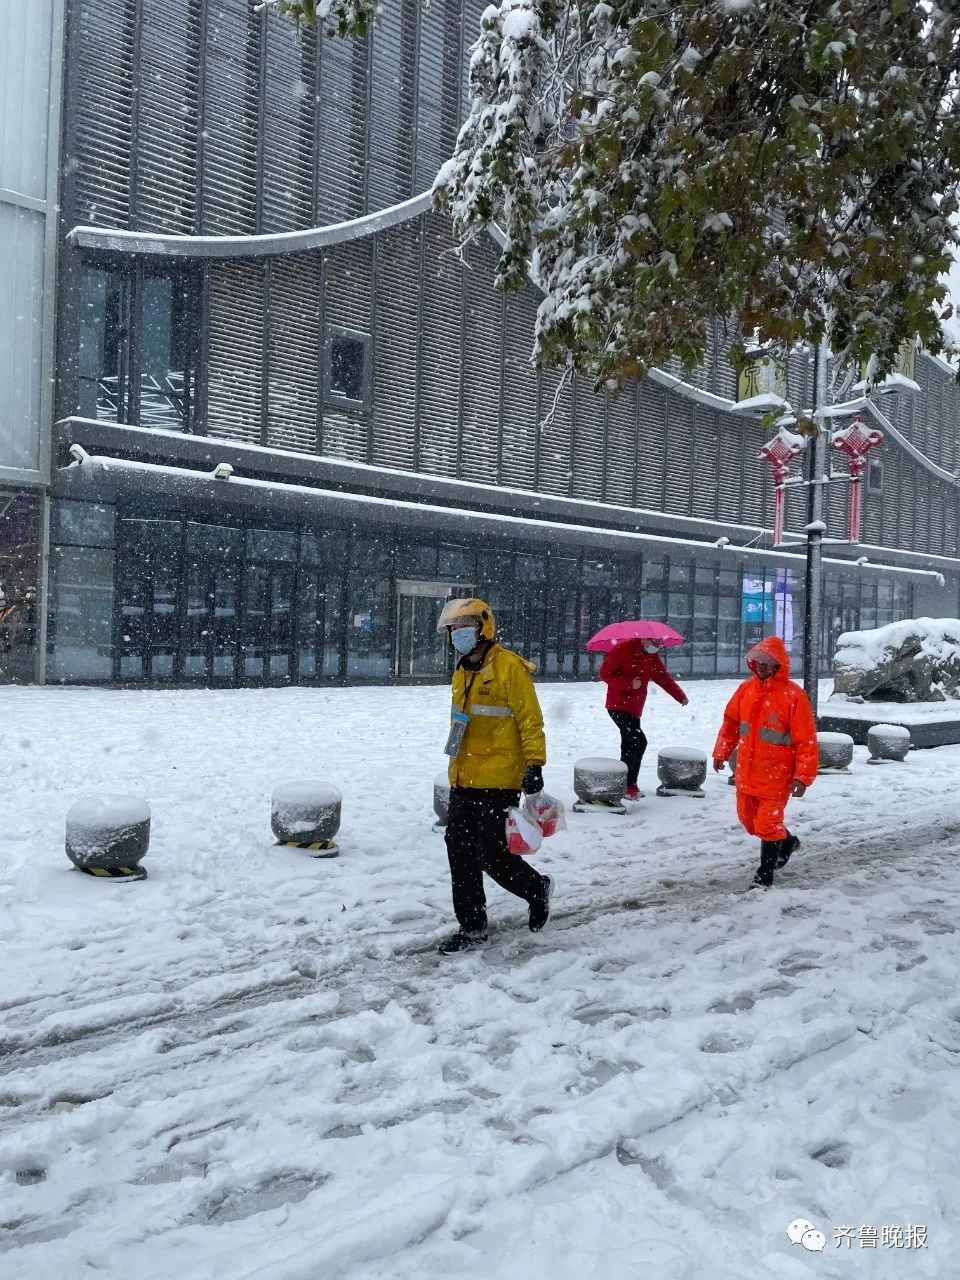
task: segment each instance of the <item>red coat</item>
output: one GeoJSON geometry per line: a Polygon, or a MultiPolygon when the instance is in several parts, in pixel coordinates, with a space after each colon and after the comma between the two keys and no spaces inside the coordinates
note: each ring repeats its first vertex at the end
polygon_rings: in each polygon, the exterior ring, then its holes
{"type": "Polygon", "coordinates": [[[628,641],[616,645],[603,661],[598,677],[607,683],[606,709],[613,711],[624,711],[639,717],[642,713],[647,695],[648,683],[652,680],[679,702],[684,702],[687,696],[668,672],[659,653],[649,654],[644,651],[641,641],[628,641]],[[638,677],[642,682],[639,688],[633,688],[632,681],[638,677]]]}
{"type": "Polygon", "coordinates": [[[725,709],[724,720],[713,751],[714,758],[725,762],[736,748],[736,785],[739,790],[754,797],[786,801],[793,781],[797,779],[809,787],[817,777],[819,759],[816,726],[809,700],[804,690],[790,679],[790,659],[782,640],[777,637],[768,637],[755,646],[781,663],[779,670],[762,682],[755,674],[739,686],[725,709]]]}

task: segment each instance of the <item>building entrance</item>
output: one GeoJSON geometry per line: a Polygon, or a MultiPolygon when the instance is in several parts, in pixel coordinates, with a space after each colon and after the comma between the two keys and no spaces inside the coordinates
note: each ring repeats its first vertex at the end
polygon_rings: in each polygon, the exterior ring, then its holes
{"type": "Polygon", "coordinates": [[[452,655],[445,636],[438,634],[437,627],[441,611],[446,601],[456,597],[470,597],[473,593],[472,585],[404,580],[397,580],[397,619],[395,675],[399,677],[435,677],[449,674],[452,669],[452,655]]]}

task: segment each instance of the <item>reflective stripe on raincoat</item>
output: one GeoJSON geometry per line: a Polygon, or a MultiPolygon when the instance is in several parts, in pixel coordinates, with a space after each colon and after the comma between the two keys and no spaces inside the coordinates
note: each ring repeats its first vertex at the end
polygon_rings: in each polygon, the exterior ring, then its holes
{"type": "Polygon", "coordinates": [[[452,710],[464,710],[470,718],[460,750],[448,763],[448,776],[452,786],[520,790],[526,766],[547,762],[542,714],[531,675],[535,668],[520,656],[498,645],[493,645],[486,655],[482,666],[476,673],[458,665],[452,677],[452,710]]]}
{"type": "Polygon", "coordinates": [[[779,670],[762,682],[755,674],[739,686],[725,709],[724,720],[713,751],[714,758],[725,762],[736,748],[736,787],[747,794],[764,799],[786,799],[793,781],[797,779],[809,787],[815,780],[818,768],[818,748],[815,721],[809,701],[803,689],[790,679],[790,657],[780,637],[767,637],[750,652],[763,652],[779,663],[779,670]]]}

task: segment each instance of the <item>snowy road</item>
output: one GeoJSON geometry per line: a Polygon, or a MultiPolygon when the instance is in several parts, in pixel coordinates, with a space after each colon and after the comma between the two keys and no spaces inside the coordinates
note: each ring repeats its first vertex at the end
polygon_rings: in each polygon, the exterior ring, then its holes
{"type": "MultiPolygon", "coordinates": [[[[730,684],[694,684],[686,711],[654,693],[646,720],[652,748],[640,780],[650,795],[627,817],[575,815],[539,861],[558,877],[554,916],[542,936],[529,935],[520,903],[491,888],[492,943],[483,954],[442,961],[433,946],[450,922],[442,838],[431,831],[430,794],[446,723],[442,689],[315,690],[167,694],[25,689],[0,691],[0,749],[8,774],[0,805],[0,1276],[7,1280],[49,1275],[346,1280],[547,1280],[759,1280],[766,1277],[957,1276],[956,1190],[960,1182],[960,1076],[958,747],[914,755],[902,766],[869,767],[860,748],[852,775],[822,778],[793,811],[804,846],[771,894],[745,893],[756,851],[735,825],[732,789],[711,774],[705,801],[653,798],[656,744],[709,746],[730,684]],[[155,815],[149,881],[129,886],[91,881],[71,871],[62,853],[63,813],[80,792],[107,788],[143,791],[155,815]],[[274,783],[313,774],[338,784],[346,797],[341,859],[317,863],[271,845],[267,799],[274,783]],[[786,1224],[802,1216],[827,1236],[821,1255],[788,1243],[786,1224]]],[[[597,687],[544,685],[550,789],[568,800],[572,761],[581,754],[616,753],[597,687]]]]}

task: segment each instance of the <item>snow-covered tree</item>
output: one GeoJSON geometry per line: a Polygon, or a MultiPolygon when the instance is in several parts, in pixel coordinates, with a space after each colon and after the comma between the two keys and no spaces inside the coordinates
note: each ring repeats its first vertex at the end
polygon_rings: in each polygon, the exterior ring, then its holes
{"type": "MultiPolygon", "coordinates": [[[[934,353],[944,349],[945,290],[939,279],[950,264],[960,179],[960,5],[922,0],[499,0],[486,9],[470,65],[471,105],[454,153],[438,175],[434,196],[466,240],[494,222],[506,233],[499,282],[517,288],[529,270],[544,292],[536,332],[540,364],[568,363],[612,387],[676,356],[692,368],[704,355],[707,327],[716,316],[730,319],[733,333],[782,349],[825,336],[841,362],[868,359],[876,380],[890,371],[905,340],[917,338],[934,353]]],[[[350,29],[338,16],[372,0],[325,0],[328,23],[350,29]]],[[[730,354],[738,364],[745,348],[735,340],[730,354]]]]}

